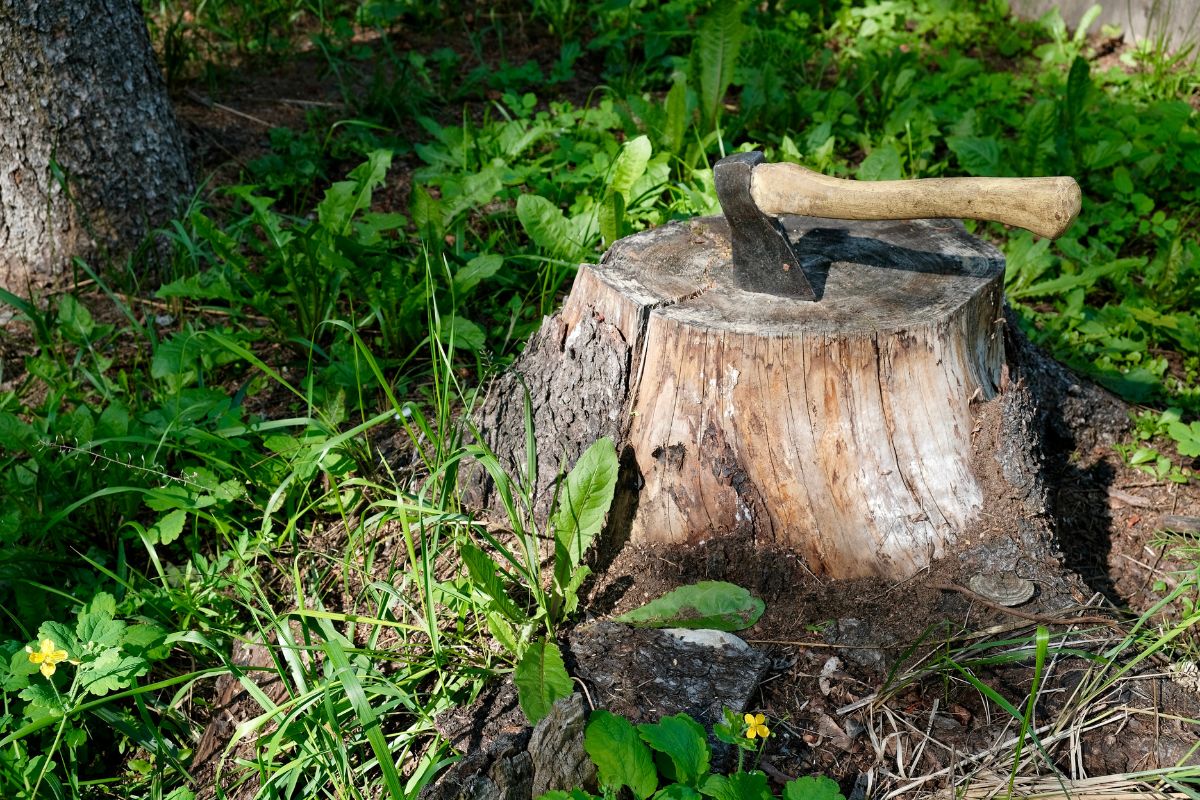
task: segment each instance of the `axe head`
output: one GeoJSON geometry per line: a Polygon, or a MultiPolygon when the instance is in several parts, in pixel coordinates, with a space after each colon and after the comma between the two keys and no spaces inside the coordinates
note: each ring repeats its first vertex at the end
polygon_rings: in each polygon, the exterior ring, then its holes
{"type": "Polygon", "coordinates": [[[720,205],[730,228],[735,285],[745,290],[812,301],[817,297],[784,230],[777,219],[760,211],[751,194],[751,179],[753,168],[764,161],[763,153],[755,151],[735,154],[722,159],[713,166],[714,181],[720,205]]]}

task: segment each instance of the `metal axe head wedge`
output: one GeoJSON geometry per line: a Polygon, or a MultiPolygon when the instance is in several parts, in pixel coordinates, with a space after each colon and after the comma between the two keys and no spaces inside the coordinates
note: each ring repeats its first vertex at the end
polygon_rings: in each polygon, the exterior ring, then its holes
{"type": "Polygon", "coordinates": [[[744,290],[768,293],[812,301],[816,297],[799,259],[776,215],[791,214],[833,219],[874,220],[901,220],[931,218],[965,218],[994,221],[1020,227],[1049,238],[1057,238],[1070,226],[1081,208],[1081,193],[1077,182],[1071,177],[1022,178],[942,178],[888,181],[858,181],[829,177],[790,163],[765,164],[761,151],[730,155],[714,164],[714,183],[722,209],[730,225],[735,284],[744,290]]]}

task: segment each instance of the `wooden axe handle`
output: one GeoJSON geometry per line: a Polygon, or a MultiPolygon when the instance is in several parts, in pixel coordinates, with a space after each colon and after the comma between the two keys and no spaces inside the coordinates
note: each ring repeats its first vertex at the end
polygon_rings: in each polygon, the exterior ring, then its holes
{"type": "Polygon", "coordinates": [[[1068,228],[1080,210],[1081,192],[1075,179],[1068,177],[1020,178],[982,178],[972,177],[882,181],[859,181],[829,177],[792,163],[764,163],[754,167],[751,177],[751,195],[759,210],[767,214],[792,214],[824,218],[870,220],[936,218],[964,218],[995,221],[1023,228],[1048,238],[1057,238],[1068,228]]]}

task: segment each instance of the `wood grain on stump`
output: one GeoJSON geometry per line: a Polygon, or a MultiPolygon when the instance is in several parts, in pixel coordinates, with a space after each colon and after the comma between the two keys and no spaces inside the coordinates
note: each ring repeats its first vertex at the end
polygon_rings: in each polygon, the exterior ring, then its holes
{"type": "MultiPolygon", "coordinates": [[[[1001,306],[1004,265],[1002,254],[952,221],[853,222],[784,217],[819,299],[814,303],[743,291],[733,286],[728,227],[722,218],[706,218],[646,231],[617,242],[598,266],[582,266],[560,314],[550,320],[516,369],[524,369],[539,427],[538,442],[615,435],[640,488],[626,511],[633,542],[695,542],[731,531],[751,532],[758,542],[795,549],[815,572],[835,577],[907,577],[940,555],[981,511],[985,495],[972,469],[973,405],[995,397],[1004,361],[1001,306]],[[550,385],[580,364],[601,361],[614,362],[572,401],[550,385]],[[573,347],[584,338],[600,346],[573,347]]],[[[501,380],[482,412],[481,429],[499,453],[510,448],[515,383],[501,380]]],[[[544,474],[569,465],[553,460],[544,474]]]]}

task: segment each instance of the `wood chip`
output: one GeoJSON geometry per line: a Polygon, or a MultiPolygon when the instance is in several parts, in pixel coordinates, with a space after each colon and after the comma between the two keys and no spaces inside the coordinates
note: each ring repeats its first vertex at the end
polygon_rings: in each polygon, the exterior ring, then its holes
{"type": "Polygon", "coordinates": [[[1200,533],[1200,517],[1169,514],[1162,516],[1160,524],[1163,529],[1183,533],[1200,533]]]}
{"type": "Polygon", "coordinates": [[[1154,504],[1149,500],[1143,497],[1126,492],[1116,488],[1108,488],[1107,493],[1109,498],[1125,505],[1141,508],[1149,508],[1154,504]]]}

